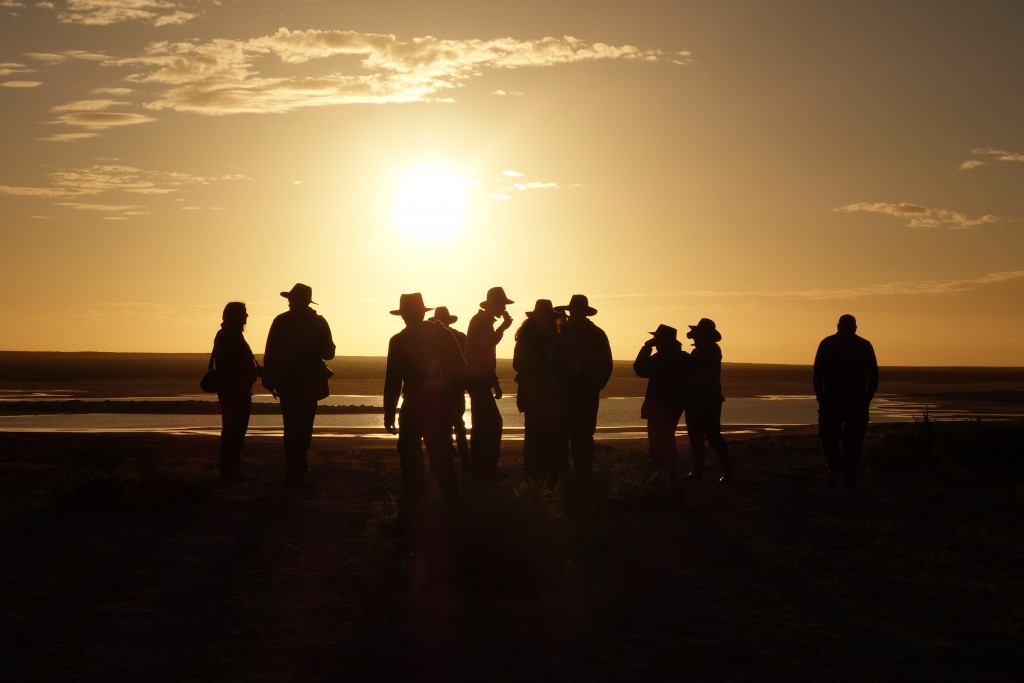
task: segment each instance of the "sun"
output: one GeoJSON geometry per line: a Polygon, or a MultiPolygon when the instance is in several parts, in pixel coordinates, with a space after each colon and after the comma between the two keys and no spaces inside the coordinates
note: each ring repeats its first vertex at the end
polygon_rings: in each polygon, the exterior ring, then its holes
{"type": "Polygon", "coordinates": [[[437,162],[416,165],[413,169],[398,176],[396,196],[395,216],[397,229],[404,234],[417,237],[434,239],[450,237],[461,231],[465,225],[467,217],[467,186],[472,183],[470,179],[447,168],[447,164],[437,162]]]}

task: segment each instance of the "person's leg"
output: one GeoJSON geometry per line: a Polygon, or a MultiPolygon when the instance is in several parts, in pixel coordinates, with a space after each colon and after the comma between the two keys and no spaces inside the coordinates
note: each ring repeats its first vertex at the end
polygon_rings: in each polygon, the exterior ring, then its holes
{"type": "Polygon", "coordinates": [[[455,497],[458,491],[456,470],[454,464],[456,452],[451,435],[451,426],[448,420],[440,423],[433,423],[426,427],[424,434],[424,440],[427,450],[429,461],[429,468],[443,495],[449,498],[455,497]]]}
{"type": "Polygon", "coordinates": [[[573,461],[573,469],[577,476],[587,477],[592,473],[595,456],[595,447],[594,434],[596,430],[599,401],[599,392],[579,392],[574,396],[571,407],[572,414],[570,423],[571,427],[570,436],[570,449],[573,461]]]}
{"type": "Polygon", "coordinates": [[[481,480],[491,480],[497,476],[497,467],[500,451],[500,445],[503,422],[490,388],[470,389],[472,428],[470,439],[470,449],[474,478],[481,480]]]}
{"type": "Polygon", "coordinates": [[[466,408],[466,402],[465,393],[460,391],[455,400],[455,411],[454,430],[460,464],[463,471],[470,471],[471,467],[471,458],[466,426],[464,416],[466,408]]]}
{"type": "Polygon", "coordinates": [[[725,482],[731,481],[734,477],[732,469],[728,447],[721,433],[721,403],[716,406],[708,406],[703,424],[705,432],[705,438],[715,453],[722,469],[722,477],[720,481],[725,482]]]}
{"type": "Polygon", "coordinates": [[[842,467],[843,484],[848,489],[853,490],[857,488],[856,480],[859,472],[861,456],[869,418],[869,405],[859,403],[848,408],[844,415],[841,441],[843,450],[842,467]]]}
{"type": "Polygon", "coordinates": [[[700,406],[691,406],[685,410],[685,420],[691,453],[691,471],[683,478],[693,480],[702,480],[705,461],[705,440],[706,436],[703,426],[703,414],[700,406]]]}
{"type": "Polygon", "coordinates": [[[406,401],[399,415],[399,424],[397,448],[405,493],[408,503],[414,505],[426,497],[426,483],[423,464],[423,456],[421,442],[421,434],[415,408],[406,401]]]}
{"type": "Polygon", "coordinates": [[[829,472],[825,485],[836,486],[842,478],[843,458],[840,446],[843,429],[843,421],[841,413],[832,402],[823,400],[819,404],[819,437],[821,441],[823,453],[829,472]]]}
{"type": "Polygon", "coordinates": [[[247,392],[222,392],[217,395],[221,404],[222,416],[222,429],[220,447],[219,470],[221,478],[228,479],[241,478],[241,451],[251,412],[251,395],[247,392]]]}

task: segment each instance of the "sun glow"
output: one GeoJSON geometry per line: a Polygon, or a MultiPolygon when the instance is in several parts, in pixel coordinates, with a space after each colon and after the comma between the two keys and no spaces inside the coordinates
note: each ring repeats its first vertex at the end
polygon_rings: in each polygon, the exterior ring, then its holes
{"type": "Polygon", "coordinates": [[[472,181],[463,175],[447,169],[445,163],[418,164],[413,170],[399,175],[396,196],[396,225],[399,231],[408,235],[432,239],[450,237],[461,231],[467,220],[466,188],[472,181]]]}

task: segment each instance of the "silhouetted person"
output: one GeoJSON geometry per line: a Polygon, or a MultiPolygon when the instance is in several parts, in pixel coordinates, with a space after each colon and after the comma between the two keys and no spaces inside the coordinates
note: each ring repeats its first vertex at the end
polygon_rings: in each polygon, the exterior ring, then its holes
{"type": "Polygon", "coordinates": [[[221,328],[215,335],[212,354],[220,382],[217,394],[222,416],[222,427],[219,457],[219,477],[226,481],[242,481],[250,478],[241,469],[241,452],[251,413],[252,388],[259,374],[259,367],[243,334],[248,315],[245,304],[241,302],[229,302],[223,310],[221,328]]]}
{"type": "Polygon", "coordinates": [[[470,446],[474,479],[480,481],[496,481],[499,477],[498,467],[503,421],[495,401],[503,396],[496,372],[496,347],[513,321],[505,307],[515,302],[507,298],[502,287],[493,287],[488,290],[486,300],[480,303],[480,309],[473,317],[468,326],[465,353],[467,366],[466,385],[471,401],[472,430],[470,438],[470,446]],[[499,316],[503,320],[496,329],[493,324],[499,316]]]}
{"type": "Polygon", "coordinates": [[[280,292],[288,300],[289,310],[277,316],[272,323],[268,336],[264,358],[263,384],[281,403],[286,461],[286,483],[291,488],[306,488],[307,458],[318,401],[329,396],[328,380],[330,372],[323,361],[335,358],[335,346],[329,326],[325,319],[310,308],[312,302],[312,289],[304,284],[296,283],[289,292],[280,292]]]}
{"type": "Polygon", "coordinates": [[[413,505],[423,500],[427,492],[421,441],[426,444],[430,469],[442,492],[447,497],[457,496],[457,481],[454,463],[455,451],[452,440],[454,418],[451,406],[452,386],[462,386],[465,379],[466,363],[456,338],[444,327],[423,319],[427,309],[420,293],[401,294],[399,308],[390,314],[402,316],[406,328],[390,338],[384,392],[384,424],[388,433],[396,433],[395,422],[399,395],[404,398],[399,418],[397,447],[407,499],[413,505]]]}
{"type": "Polygon", "coordinates": [[[517,373],[515,380],[518,384],[517,407],[524,415],[524,439],[523,454],[524,476],[529,480],[545,482],[552,486],[557,481],[561,471],[568,466],[564,429],[564,400],[556,358],[556,351],[558,339],[557,315],[550,300],[538,299],[533,310],[526,313],[526,317],[515,335],[513,367],[517,373]]]}
{"type": "Polygon", "coordinates": [[[689,356],[681,347],[675,328],[661,324],[639,351],[633,366],[635,373],[640,377],[648,379],[644,401],[641,408],[641,418],[646,419],[650,454],[655,468],[669,470],[674,482],[678,476],[678,455],[676,445],[676,430],[685,405],[689,356]]]}
{"type": "MultiPolygon", "coordinates": [[[[454,430],[458,455],[463,469],[468,471],[471,467],[470,452],[464,415],[466,408],[465,387],[461,385],[452,385],[452,391],[454,418],[454,430]]],[[[458,320],[458,316],[451,314],[446,306],[438,306],[429,320],[437,323],[449,330],[458,342],[464,355],[467,335],[458,330],[450,325],[458,320]]]]}
{"type": "Polygon", "coordinates": [[[574,472],[579,476],[584,477],[591,475],[595,455],[594,434],[596,430],[600,393],[610,378],[613,367],[612,356],[607,335],[588,318],[598,312],[591,307],[586,296],[581,294],[573,294],[568,305],[561,308],[569,314],[567,320],[561,326],[557,346],[557,360],[565,392],[569,443],[574,472]]]}
{"type": "Polygon", "coordinates": [[[721,413],[724,400],[721,383],[722,352],[718,344],[722,337],[712,320],[703,317],[696,325],[691,325],[687,337],[693,340],[694,349],[690,354],[690,371],[687,383],[688,388],[685,412],[685,418],[692,455],[692,470],[683,479],[698,480],[703,478],[705,458],[705,440],[714,450],[723,472],[719,482],[728,483],[734,479],[727,445],[721,433],[721,413]]]}
{"type": "Polygon", "coordinates": [[[826,337],[820,343],[814,360],[813,385],[819,408],[819,433],[829,473],[826,484],[833,487],[841,481],[846,488],[855,490],[860,458],[869,417],[869,405],[878,388],[879,374],[875,353],[870,342],[856,334],[857,326],[855,317],[846,313],[839,318],[836,334],[826,337]]]}

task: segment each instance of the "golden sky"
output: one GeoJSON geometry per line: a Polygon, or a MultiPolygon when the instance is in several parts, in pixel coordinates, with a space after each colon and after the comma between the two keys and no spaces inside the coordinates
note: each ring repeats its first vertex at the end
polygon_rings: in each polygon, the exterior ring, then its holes
{"type": "MultiPolygon", "coordinates": [[[[703,316],[718,322],[726,361],[805,364],[842,313],[854,313],[883,365],[1024,365],[1024,82],[1024,6],[1020,2],[751,0],[715,2],[578,0],[551,2],[268,0],[0,0],[0,226],[3,236],[0,350],[206,351],[228,300],[248,302],[250,344],[260,353],[272,317],[287,307],[278,293],[301,281],[310,285],[343,355],[382,355],[401,321],[390,314],[403,292],[422,291],[428,306],[447,305],[464,327],[491,285],[504,286],[518,321],[538,297],[565,304],[573,293],[587,293],[618,359],[630,359],[660,322],[685,330],[703,316]]],[[[498,353],[511,357],[511,334],[498,353]]]]}

